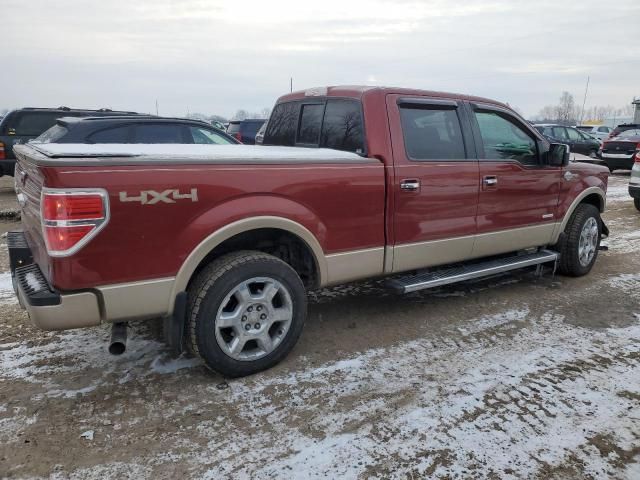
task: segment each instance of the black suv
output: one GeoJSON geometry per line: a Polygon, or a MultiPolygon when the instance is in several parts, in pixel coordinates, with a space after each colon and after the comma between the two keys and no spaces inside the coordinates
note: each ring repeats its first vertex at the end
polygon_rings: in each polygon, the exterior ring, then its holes
{"type": "Polygon", "coordinates": [[[569,145],[571,152],[573,152],[592,157],[597,159],[601,145],[601,142],[593,137],[582,132],[575,128],[561,125],[551,124],[537,124],[533,126],[544,136],[553,143],[560,143],[569,145]]]}
{"type": "Polygon", "coordinates": [[[236,144],[240,143],[231,136],[208,123],[196,120],[139,115],[135,117],[125,116],[74,118],[65,117],[58,119],[55,125],[34,140],[41,143],[76,143],[99,144],[236,144]]]}
{"type": "Polygon", "coordinates": [[[226,131],[235,138],[244,144],[251,145],[255,144],[255,138],[262,125],[268,120],[264,119],[247,119],[240,121],[230,121],[226,131]]]}
{"type": "Polygon", "coordinates": [[[37,137],[55,124],[57,119],[61,117],[111,116],[138,115],[136,112],[114,111],[107,109],[94,110],[84,109],[74,109],[65,107],[57,108],[23,108],[9,112],[0,122],[0,175],[13,175],[15,166],[15,156],[13,152],[13,145],[26,142],[37,137]]]}

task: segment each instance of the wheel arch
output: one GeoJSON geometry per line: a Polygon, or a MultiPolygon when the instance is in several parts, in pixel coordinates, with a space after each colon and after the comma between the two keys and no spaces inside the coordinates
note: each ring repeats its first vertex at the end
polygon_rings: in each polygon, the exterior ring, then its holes
{"type": "Polygon", "coordinates": [[[554,233],[552,243],[556,243],[558,240],[561,233],[565,231],[567,225],[576,208],[581,204],[589,204],[595,206],[602,213],[606,206],[606,196],[604,191],[599,187],[592,186],[584,190],[574,199],[564,216],[562,222],[558,223],[554,233]]]}
{"type": "MultiPolygon", "coordinates": [[[[263,239],[267,236],[272,236],[278,233],[303,247],[313,260],[315,271],[314,287],[323,285],[328,277],[326,259],[322,247],[314,235],[304,226],[287,218],[272,216],[258,216],[238,220],[223,227],[210,234],[193,249],[181,266],[176,276],[172,298],[179,292],[186,290],[191,280],[198,271],[213,258],[220,254],[226,253],[225,245],[242,242],[240,239],[246,239],[248,235],[254,234],[259,238],[263,239]]],[[[251,247],[248,245],[243,245],[243,250],[251,247]]],[[[257,246],[255,250],[261,250],[257,246]]]]}

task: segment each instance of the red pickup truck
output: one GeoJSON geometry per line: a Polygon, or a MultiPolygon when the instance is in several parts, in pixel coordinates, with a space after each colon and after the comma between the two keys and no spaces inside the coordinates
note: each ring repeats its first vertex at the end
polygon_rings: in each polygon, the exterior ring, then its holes
{"type": "MultiPolygon", "coordinates": [[[[599,166],[569,162],[568,146],[550,143],[506,105],[488,99],[428,91],[366,87],[328,87],[294,93],[279,98],[265,132],[264,146],[34,144],[17,146],[16,190],[22,210],[23,231],[9,233],[8,244],[17,295],[36,326],[51,330],[86,327],[113,322],[115,337],[123,334],[125,322],[164,317],[169,340],[177,350],[184,344],[209,367],[229,376],[247,375],[275,365],[291,350],[301,333],[306,315],[306,290],[334,284],[393,274],[388,286],[406,292],[550,262],[562,273],[575,276],[587,274],[597,258],[601,237],[608,233],[599,215],[605,207],[608,170],[599,166]]],[[[124,338],[115,339],[113,351],[122,351],[124,338]]]]}

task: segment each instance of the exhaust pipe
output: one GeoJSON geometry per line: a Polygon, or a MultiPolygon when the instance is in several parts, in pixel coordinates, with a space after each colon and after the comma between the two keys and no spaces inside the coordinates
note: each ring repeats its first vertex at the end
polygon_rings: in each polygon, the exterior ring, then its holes
{"type": "Polygon", "coordinates": [[[127,333],[127,323],[121,322],[117,322],[112,325],[112,331],[110,344],[108,348],[109,353],[113,355],[120,355],[124,353],[126,349],[127,333]]]}

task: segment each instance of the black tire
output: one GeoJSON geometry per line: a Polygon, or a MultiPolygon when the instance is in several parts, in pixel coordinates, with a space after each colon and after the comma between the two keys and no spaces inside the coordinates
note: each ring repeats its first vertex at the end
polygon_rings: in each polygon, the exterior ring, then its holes
{"type": "Polygon", "coordinates": [[[634,198],[634,204],[637,210],[640,211],[640,198],[634,198]]]}
{"type": "Polygon", "coordinates": [[[580,204],[573,213],[565,229],[565,237],[560,246],[560,257],[558,269],[561,274],[576,277],[586,275],[592,268],[597,258],[599,249],[602,229],[602,223],[598,209],[594,206],[589,204],[580,204]],[[580,238],[584,226],[591,218],[595,219],[598,230],[595,251],[591,260],[588,264],[584,265],[580,262],[579,256],[580,238]]]}
{"type": "MultiPolygon", "coordinates": [[[[280,362],[294,347],[303,329],[307,313],[307,300],[305,288],[298,274],[287,264],[276,257],[257,251],[240,251],[225,255],[213,261],[198,274],[188,289],[187,332],[189,349],[203,360],[208,368],[231,378],[244,376],[256,373],[271,367],[280,362]],[[217,316],[227,296],[241,283],[257,277],[267,277],[274,280],[287,290],[292,306],[292,318],[282,338],[271,352],[257,359],[245,360],[234,358],[225,352],[216,339],[216,328],[217,316]]],[[[231,336],[237,335],[232,328],[231,336]]]]}

